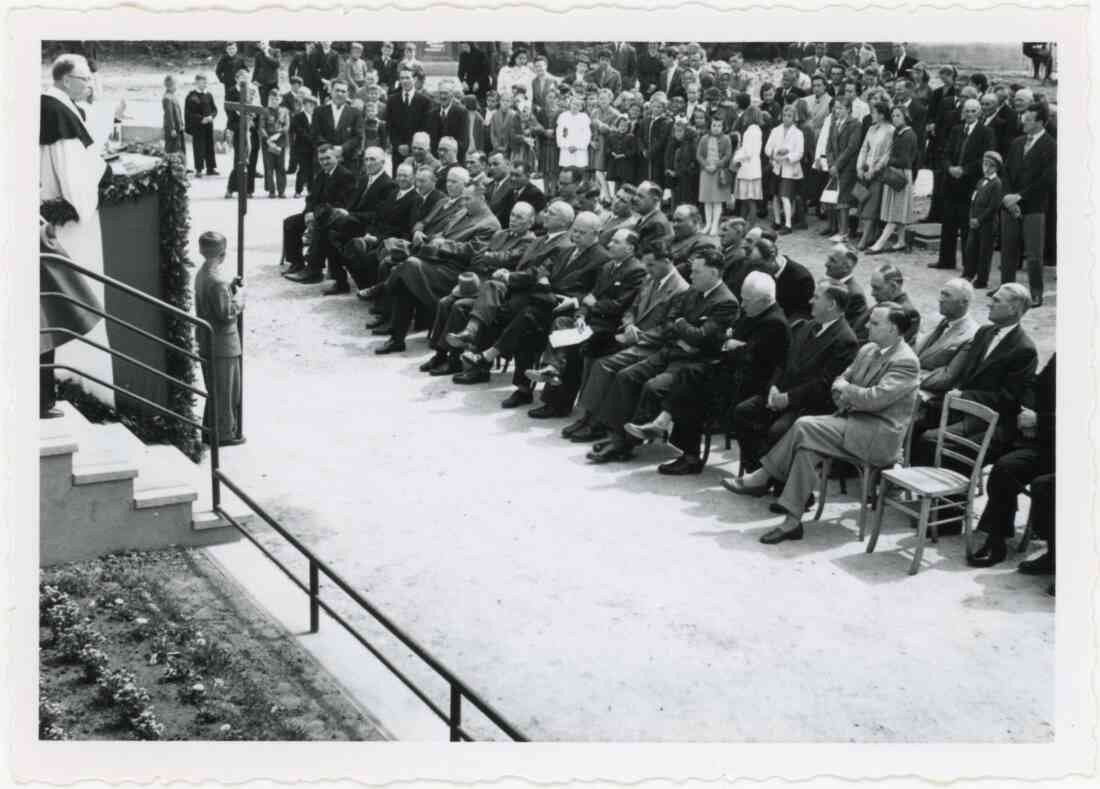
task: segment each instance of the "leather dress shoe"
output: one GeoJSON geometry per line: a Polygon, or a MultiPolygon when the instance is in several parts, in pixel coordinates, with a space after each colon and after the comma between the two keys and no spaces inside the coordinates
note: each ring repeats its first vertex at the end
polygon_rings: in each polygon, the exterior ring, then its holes
{"type": "Polygon", "coordinates": [[[602,440],[606,438],[608,434],[607,429],[600,425],[594,424],[586,424],[575,431],[569,437],[572,442],[579,443],[584,443],[602,440]]]}
{"type": "Polygon", "coordinates": [[[1048,550],[1046,553],[1032,560],[1022,561],[1018,567],[1018,572],[1028,575],[1046,575],[1055,573],[1055,557],[1053,552],[1048,550]]]}
{"type": "Polygon", "coordinates": [[[430,372],[432,369],[448,360],[448,355],[440,351],[437,351],[426,361],[417,367],[420,372],[430,372]]]}
{"type": "Polygon", "coordinates": [[[556,386],[561,384],[561,378],[557,371],[553,368],[548,366],[540,369],[530,369],[525,371],[525,377],[533,383],[544,383],[551,386],[556,386]]]}
{"type": "Polygon", "coordinates": [[[569,415],[570,411],[565,411],[558,407],[546,403],[527,412],[528,417],[536,419],[548,419],[565,417],[569,415]]]}
{"type": "Polygon", "coordinates": [[[455,374],[452,378],[452,382],[456,384],[467,385],[473,384],[486,383],[490,381],[491,375],[490,370],[486,368],[481,368],[471,367],[455,374]]]}
{"type": "Polygon", "coordinates": [[[531,391],[517,388],[501,403],[501,407],[505,409],[513,409],[522,405],[526,405],[533,402],[533,394],[531,391]]]}
{"type": "Polygon", "coordinates": [[[462,366],[458,361],[447,357],[439,364],[428,371],[430,376],[437,377],[456,374],[462,372],[462,366]]]}
{"type": "Polygon", "coordinates": [[[284,277],[291,274],[297,274],[303,271],[305,271],[306,267],[304,263],[291,263],[289,267],[283,274],[284,277]]]}
{"type": "Polygon", "coordinates": [[[938,262],[928,264],[928,267],[932,269],[951,270],[955,270],[956,267],[953,265],[942,265],[938,262]]]}
{"type": "Polygon", "coordinates": [[[586,415],[580,419],[572,423],[561,430],[561,436],[567,439],[572,438],[573,435],[589,424],[589,417],[586,415]]]}
{"type": "Polygon", "coordinates": [[[315,284],[323,281],[323,277],[322,272],[306,269],[295,274],[290,274],[286,275],[286,279],[303,284],[315,284]]]}
{"type": "Polygon", "coordinates": [[[489,370],[492,368],[492,363],[481,353],[469,350],[462,353],[460,357],[461,362],[464,368],[473,368],[489,370]]]}
{"type": "Polygon", "coordinates": [[[704,468],[704,464],[700,458],[694,458],[683,454],[682,456],[670,462],[658,465],[657,470],[659,474],[674,476],[700,474],[704,468]]]}
{"type": "Polygon", "coordinates": [[[351,289],[347,282],[341,282],[335,281],[322,289],[322,295],[336,295],[349,293],[351,289]]]}
{"type": "Polygon", "coordinates": [[[446,336],[446,343],[451,347],[457,349],[463,349],[473,347],[476,343],[477,338],[474,333],[463,330],[462,332],[456,333],[448,333],[446,336]]]}
{"type": "Polygon", "coordinates": [[[380,285],[374,285],[357,291],[356,295],[360,300],[369,301],[375,300],[379,296],[382,286],[380,285]]]}
{"type": "Polygon", "coordinates": [[[972,567],[977,567],[982,568],[991,567],[1003,561],[1007,558],[1007,548],[1005,542],[1001,540],[992,541],[988,540],[983,547],[972,556],[967,557],[967,564],[972,567]]]}
{"type": "Polygon", "coordinates": [[[654,422],[643,424],[628,423],[624,427],[625,432],[643,441],[662,441],[667,443],[669,435],[669,430],[658,427],[654,422]]]}
{"type": "Polygon", "coordinates": [[[759,498],[765,495],[771,487],[770,483],[755,487],[746,485],[739,479],[732,477],[728,477],[721,480],[722,486],[731,492],[740,495],[745,495],[759,498]]]}
{"type": "Polygon", "coordinates": [[[402,352],[406,350],[406,346],[404,342],[394,340],[392,337],[384,343],[373,350],[376,355],[385,355],[397,352],[402,352]]]}
{"type": "Polygon", "coordinates": [[[585,456],[593,462],[599,464],[611,462],[625,461],[633,457],[633,448],[617,441],[610,441],[606,445],[599,449],[594,449],[585,456]]]}
{"type": "Polygon", "coordinates": [[[789,540],[795,541],[803,539],[804,532],[801,524],[791,531],[785,531],[779,527],[774,528],[759,538],[759,542],[766,544],[777,544],[789,540]]]}
{"type": "MultiPolygon", "coordinates": [[[[769,511],[776,514],[785,515],[789,514],[786,509],[781,506],[778,502],[774,502],[769,505],[769,511]]],[[[811,493],[807,500],[804,508],[804,512],[812,509],[816,503],[816,496],[811,493]]]]}
{"type": "Polygon", "coordinates": [[[372,325],[367,327],[370,328],[372,336],[389,336],[392,332],[392,327],[390,323],[386,322],[379,324],[372,325]]]}

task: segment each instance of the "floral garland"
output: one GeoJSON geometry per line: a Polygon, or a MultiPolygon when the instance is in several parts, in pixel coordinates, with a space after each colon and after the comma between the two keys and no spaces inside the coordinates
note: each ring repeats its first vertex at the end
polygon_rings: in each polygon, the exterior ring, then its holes
{"type": "MultiPolygon", "coordinates": [[[[164,154],[160,146],[136,143],[122,147],[123,151],[158,157],[162,160],[151,169],[135,176],[113,175],[100,183],[100,206],[139,200],[152,192],[158,194],[159,218],[160,270],[164,301],[184,312],[192,312],[192,299],[189,270],[194,265],[188,256],[190,221],[188,189],[189,185],[183,153],[164,154]]],[[[196,463],[202,456],[201,432],[191,425],[150,412],[139,403],[123,396],[118,399],[116,412],[85,393],[79,386],[62,384],[58,391],[91,421],[121,421],[146,443],[171,443],[196,463]]],[[[192,324],[170,314],[165,320],[166,340],[195,353],[195,345],[192,324]]],[[[196,380],[193,360],[170,348],[166,354],[166,373],[194,387],[196,380]]],[[[188,390],[169,383],[166,408],[189,417],[195,413],[196,396],[188,390]]],[[[63,207],[50,207],[51,211],[63,216],[63,207]]]]}

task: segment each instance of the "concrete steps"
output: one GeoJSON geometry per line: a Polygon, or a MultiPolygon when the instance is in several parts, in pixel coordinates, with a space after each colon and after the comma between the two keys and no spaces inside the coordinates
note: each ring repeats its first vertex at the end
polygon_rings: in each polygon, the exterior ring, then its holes
{"type": "MultiPolygon", "coordinates": [[[[171,446],[146,446],[122,424],[91,424],[68,403],[61,402],[62,418],[40,421],[40,519],[41,561],[43,565],[90,558],[118,550],[159,548],[171,545],[201,546],[236,540],[241,536],[226,520],[213,512],[209,462],[196,465],[171,446]]],[[[230,492],[223,489],[222,505],[238,522],[247,523],[253,516],[230,492]]]]}

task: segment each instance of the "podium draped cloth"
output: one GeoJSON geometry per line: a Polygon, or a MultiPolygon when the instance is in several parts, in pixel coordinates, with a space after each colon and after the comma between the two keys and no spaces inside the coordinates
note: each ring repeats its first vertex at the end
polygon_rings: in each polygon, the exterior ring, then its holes
{"type": "MultiPolygon", "coordinates": [[[[55,226],[57,240],[74,262],[99,274],[104,273],[103,248],[98,209],[99,184],[106,167],[86,122],[84,110],[73,103],[64,92],[51,86],[41,97],[40,154],[40,201],[63,199],[74,209],[78,218],[55,226]]],[[[56,352],[56,363],[70,365],[113,384],[112,356],[81,342],[68,342],[56,352]]],[[[109,406],[114,407],[114,391],[88,380],[83,380],[66,370],[58,370],[58,377],[76,379],[86,391],[109,406]]],[[[99,321],[85,336],[109,348],[105,321],[99,321]]],[[[100,305],[105,303],[103,284],[87,279],[88,289],[100,305]]]]}

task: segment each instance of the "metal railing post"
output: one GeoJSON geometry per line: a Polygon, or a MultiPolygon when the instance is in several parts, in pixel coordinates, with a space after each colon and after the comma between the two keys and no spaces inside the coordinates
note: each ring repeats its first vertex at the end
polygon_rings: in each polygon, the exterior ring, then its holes
{"type": "Polygon", "coordinates": [[[219,407],[217,377],[213,356],[213,345],[214,339],[212,326],[205,326],[198,329],[206,332],[209,342],[208,347],[210,351],[209,359],[204,356],[202,363],[208,399],[204,406],[204,415],[203,424],[209,428],[212,492],[213,507],[220,506],[220,481],[217,474],[220,458],[219,454],[220,436],[218,424],[219,420],[219,407]],[[209,420],[204,417],[209,414],[209,420]]]}
{"type": "Polygon", "coordinates": [[[309,562],[310,611],[310,633],[316,634],[319,630],[319,571],[317,563],[311,558],[309,562]]]}
{"type": "Polygon", "coordinates": [[[457,685],[452,683],[450,686],[450,742],[457,742],[461,741],[460,727],[461,727],[461,705],[462,697],[461,692],[457,685]]]}

